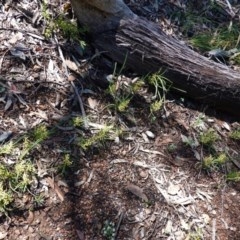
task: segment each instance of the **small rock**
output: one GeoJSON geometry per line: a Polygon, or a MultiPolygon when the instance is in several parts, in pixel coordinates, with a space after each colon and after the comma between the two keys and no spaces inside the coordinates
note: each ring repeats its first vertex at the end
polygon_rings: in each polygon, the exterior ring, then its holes
{"type": "Polygon", "coordinates": [[[218,214],[217,213],[214,209],[211,213],[214,215],[218,214]]]}
{"type": "Polygon", "coordinates": [[[145,180],[148,176],[148,172],[146,171],[141,170],[139,173],[140,177],[144,178],[145,180]]]}
{"type": "Polygon", "coordinates": [[[224,204],[224,208],[226,209],[230,209],[229,208],[228,204],[224,204]]]}
{"type": "Polygon", "coordinates": [[[144,133],[142,133],[142,136],[145,142],[148,143],[149,141],[149,140],[146,134],[144,133]]]}
{"type": "Polygon", "coordinates": [[[146,131],[146,134],[149,138],[154,139],[155,137],[155,135],[150,131],[146,131]]]}

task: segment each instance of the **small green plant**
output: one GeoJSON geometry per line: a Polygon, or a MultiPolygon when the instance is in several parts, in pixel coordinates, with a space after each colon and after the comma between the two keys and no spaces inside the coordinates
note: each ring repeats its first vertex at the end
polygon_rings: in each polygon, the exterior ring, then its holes
{"type": "Polygon", "coordinates": [[[20,155],[20,159],[24,159],[30,152],[32,150],[37,147],[41,143],[49,137],[50,133],[47,129],[45,125],[40,125],[36,127],[30,135],[31,136],[24,136],[24,138],[22,146],[22,150],[20,155]]]}
{"type": "Polygon", "coordinates": [[[50,133],[46,126],[40,125],[35,127],[31,132],[22,136],[17,140],[15,142],[11,141],[0,146],[0,156],[3,158],[7,158],[11,159],[10,163],[5,164],[4,162],[0,162],[0,212],[7,214],[8,209],[10,204],[14,201],[14,194],[19,193],[23,193],[27,191],[33,182],[36,174],[36,170],[33,162],[29,158],[30,152],[39,147],[41,143],[49,137],[50,133]]]}
{"type": "Polygon", "coordinates": [[[222,27],[217,30],[216,30],[213,35],[212,32],[208,32],[197,35],[193,37],[190,41],[192,45],[198,48],[202,51],[209,51],[214,49],[218,49],[229,50],[237,47],[239,43],[239,25],[237,24],[233,24],[231,28],[228,27],[230,26],[222,27]]]}
{"type": "Polygon", "coordinates": [[[70,160],[70,156],[69,154],[65,154],[63,160],[58,169],[59,172],[63,175],[65,174],[67,170],[71,167],[72,163],[71,158],[70,160]]]}
{"type": "Polygon", "coordinates": [[[138,80],[132,83],[131,88],[131,89],[134,94],[140,92],[138,91],[142,90],[145,85],[145,83],[142,79],[138,79],[138,80]]]}
{"type": "Polygon", "coordinates": [[[204,239],[203,234],[201,229],[197,229],[197,230],[192,232],[188,234],[185,240],[203,240],[204,239]]]}
{"type": "Polygon", "coordinates": [[[240,172],[238,171],[234,171],[236,172],[232,172],[228,173],[226,177],[227,181],[239,182],[240,180],[240,172]]]}
{"type": "Polygon", "coordinates": [[[204,130],[206,128],[205,123],[205,115],[201,113],[200,113],[191,125],[195,128],[197,129],[204,130]]]}
{"type": "Polygon", "coordinates": [[[157,100],[152,103],[151,102],[150,108],[150,112],[153,114],[158,111],[161,110],[162,106],[163,108],[164,100],[162,99],[158,100],[157,100]]]}
{"type": "Polygon", "coordinates": [[[230,133],[230,138],[231,138],[235,140],[240,140],[240,127],[239,129],[235,130],[230,133]]]}
{"type": "Polygon", "coordinates": [[[222,153],[216,157],[211,155],[208,156],[204,158],[202,164],[202,168],[206,170],[216,170],[228,161],[228,158],[226,154],[224,153],[222,153]]]}
{"type": "Polygon", "coordinates": [[[170,153],[172,153],[176,151],[177,149],[177,145],[173,143],[169,144],[167,147],[167,151],[170,153]]]}
{"type": "Polygon", "coordinates": [[[47,38],[50,38],[51,37],[55,27],[54,26],[52,17],[48,8],[48,4],[46,0],[44,0],[42,3],[42,10],[41,12],[45,22],[44,36],[47,38]]]}
{"type": "Polygon", "coordinates": [[[182,134],[181,133],[182,142],[186,144],[186,145],[192,147],[190,148],[195,148],[199,146],[199,143],[196,138],[190,137],[190,136],[188,137],[182,134]]]}
{"type": "Polygon", "coordinates": [[[0,164],[0,181],[2,181],[3,182],[11,177],[11,173],[10,172],[7,168],[7,167],[2,164],[0,164]]]}
{"type": "Polygon", "coordinates": [[[63,37],[70,39],[79,43],[80,46],[82,51],[83,51],[86,46],[86,42],[80,39],[80,34],[86,33],[86,29],[82,28],[79,28],[76,21],[70,21],[69,19],[65,18],[63,13],[59,13],[61,14],[55,19],[53,17],[48,8],[48,4],[46,0],[44,0],[42,4],[42,15],[44,19],[45,23],[45,26],[44,35],[47,39],[51,37],[52,37],[53,33],[60,32],[62,33],[63,37]]]}
{"type": "Polygon", "coordinates": [[[213,147],[212,146],[219,138],[219,137],[215,131],[213,131],[215,130],[211,128],[206,132],[201,134],[200,137],[200,142],[204,145],[209,147],[213,147]]]}
{"type": "Polygon", "coordinates": [[[72,125],[75,127],[79,127],[83,126],[84,122],[84,119],[81,117],[76,117],[72,119],[72,125]]]}
{"type": "Polygon", "coordinates": [[[105,238],[109,240],[114,240],[115,238],[116,231],[115,226],[115,224],[114,223],[107,220],[104,223],[103,230],[102,228],[102,233],[105,238]]]}
{"type": "MultiPolygon", "coordinates": [[[[84,33],[86,30],[78,27],[76,21],[71,21],[65,18],[61,15],[60,15],[55,22],[58,29],[62,32],[64,37],[71,39],[75,41],[79,41],[79,35],[80,33],[84,33]]],[[[84,47],[86,46],[85,42],[81,41],[82,42],[81,46],[84,47]]]]}
{"type": "Polygon", "coordinates": [[[33,199],[34,203],[35,208],[36,207],[40,207],[44,206],[45,200],[45,198],[43,194],[37,194],[39,195],[34,195],[34,201],[33,199]]]}
{"type": "Polygon", "coordinates": [[[161,69],[160,71],[151,75],[149,75],[146,77],[146,81],[150,86],[154,87],[155,92],[153,98],[152,96],[153,101],[150,106],[150,112],[153,117],[157,111],[161,110],[165,103],[166,95],[169,90],[171,86],[171,82],[165,77],[164,76],[164,72],[161,72],[161,69]]]}
{"type": "Polygon", "coordinates": [[[13,196],[11,192],[4,189],[3,184],[4,183],[0,182],[0,212],[6,213],[7,214],[9,204],[13,202],[13,196]]]}
{"type": "Polygon", "coordinates": [[[131,100],[132,99],[127,97],[125,98],[120,98],[118,103],[117,106],[117,110],[120,112],[125,112],[128,107],[131,100]]]}
{"type": "Polygon", "coordinates": [[[98,132],[92,136],[90,137],[83,137],[78,141],[78,145],[84,150],[86,150],[88,149],[92,146],[96,144],[102,143],[106,140],[108,139],[110,131],[113,128],[110,126],[106,126],[103,128],[98,132]]]}
{"type": "Polygon", "coordinates": [[[11,181],[12,183],[12,187],[16,190],[23,192],[25,192],[32,182],[33,176],[36,172],[34,165],[29,161],[21,160],[15,164],[14,171],[12,175],[11,181]]]}
{"type": "Polygon", "coordinates": [[[14,150],[14,145],[12,141],[9,142],[1,146],[0,147],[0,155],[5,154],[9,154],[13,152],[14,150]]]}
{"type": "Polygon", "coordinates": [[[165,100],[166,94],[169,90],[171,86],[171,82],[165,77],[164,76],[164,72],[161,72],[161,69],[160,71],[151,75],[147,76],[146,80],[150,85],[154,87],[155,91],[154,97],[152,98],[157,99],[161,99],[165,100]]]}
{"type": "Polygon", "coordinates": [[[49,131],[48,131],[46,126],[44,125],[40,125],[36,127],[33,131],[32,138],[33,136],[33,141],[39,142],[43,141],[48,138],[49,134],[49,131]]]}
{"type": "Polygon", "coordinates": [[[115,110],[115,111],[123,113],[123,112],[127,111],[127,109],[130,103],[131,99],[133,95],[131,90],[131,86],[126,86],[120,81],[116,80],[116,81],[111,83],[107,91],[111,96],[114,101],[114,104],[109,105],[112,106],[114,106],[115,110]]]}

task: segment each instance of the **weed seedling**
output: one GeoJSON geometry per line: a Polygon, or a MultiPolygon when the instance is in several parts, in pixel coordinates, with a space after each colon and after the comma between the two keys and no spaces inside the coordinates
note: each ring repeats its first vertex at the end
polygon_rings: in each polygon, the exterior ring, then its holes
{"type": "Polygon", "coordinates": [[[13,200],[13,196],[11,192],[4,189],[3,184],[4,183],[0,182],[0,212],[6,213],[7,214],[8,207],[9,205],[13,200]]]}
{"type": "Polygon", "coordinates": [[[240,127],[239,129],[235,130],[230,133],[230,138],[231,138],[235,140],[240,140],[240,127]]]}
{"type": "Polygon", "coordinates": [[[169,144],[167,147],[167,151],[170,153],[172,153],[176,151],[177,149],[177,145],[173,143],[169,144]]]}
{"type": "Polygon", "coordinates": [[[226,177],[227,181],[239,182],[240,180],[240,172],[238,171],[236,172],[232,172],[228,173],[226,177]]]}
{"type": "Polygon", "coordinates": [[[215,131],[213,131],[215,130],[211,128],[206,132],[201,134],[200,137],[200,142],[205,146],[212,147],[215,142],[219,139],[219,137],[215,131]]]}
{"type": "Polygon", "coordinates": [[[40,207],[44,206],[45,200],[45,198],[43,194],[37,194],[39,195],[35,195],[34,198],[34,206],[36,207],[40,207]]]}
{"type": "Polygon", "coordinates": [[[15,164],[14,171],[12,175],[12,187],[16,190],[18,190],[22,192],[25,192],[32,182],[33,175],[34,175],[36,171],[34,166],[30,161],[26,161],[22,160],[15,164]]]}
{"type": "Polygon", "coordinates": [[[114,223],[107,220],[104,223],[104,225],[102,231],[104,237],[106,237],[106,239],[110,240],[114,240],[115,238],[116,231],[114,223]]]}
{"type": "Polygon", "coordinates": [[[65,154],[63,160],[58,169],[58,170],[62,175],[66,174],[67,170],[71,167],[72,163],[71,158],[70,160],[70,156],[69,154],[65,154]]]}
{"type": "Polygon", "coordinates": [[[228,158],[226,154],[223,153],[221,154],[220,155],[216,157],[211,155],[207,157],[204,158],[202,163],[202,167],[203,169],[213,171],[218,169],[228,161],[228,158]]]}
{"type": "Polygon", "coordinates": [[[113,127],[109,127],[105,126],[105,127],[95,134],[93,136],[89,137],[81,137],[78,142],[78,144],[83,150],[87,150],[88,149],[92,146],[96,144],[102,143],[108,139],[110,131],[112,128],[113,127]]]}

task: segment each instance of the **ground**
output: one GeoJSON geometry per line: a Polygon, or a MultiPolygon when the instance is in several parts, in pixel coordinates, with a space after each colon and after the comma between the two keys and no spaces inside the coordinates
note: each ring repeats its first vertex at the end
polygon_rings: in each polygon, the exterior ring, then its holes
{"type": "MultiPolygon", "coordinates": [[[[38,0],[2,1],[0,5],[0,17],[2,21],[0,29],[0,122],[0,137],[2,146],[9,141],[20,142],[23,137],[39,125],[47,126],[51,134],[28,152],[25,157],[34,164],[36,171],[31,183],[24,192],[9,187],[14,194],[14,200],[0,217],[0,239],[56,239],[63,240],[110,239],[240,239],[240,223],[239,194],[240,186],[238,182],[227,181],[228,174],[239,169],[240,143],[229,137],[232,131],[240,127],[238,119],[190,100],[168,93],[161,110],[153,114],[149,109],[150,103],[154,96],[154,91],[145,85],[137,95],[133,97],[125,112],[119,112],[116,108],[116,100],[106,89],[107,79],[113,79],[114,63],[87,45],[83,54],[80,45],[59,36],[58,27],[51,25],[59,12],[64,12],[68,17],[72,17],[69,4],[51,0],[46,4],[38,0]],[[202,160],[212,152],[226,153],[229,160],[220,166],[203,168],[202,160]],[[199,135],[212,128],[219,138],[214,143],[214,147],[205,146],[201,143],[199,135]],[[108,133],[94,142],[93,136],[105,129],[108,133]],[[75,123],[80,119],[84,119],[83,123],[75,123]],[[88,147],[87,140],[91,142],[88,147]]],[[[186,37],[178,26],[177,11],[184,12],[188,1],[128,1],[129,6],[136,12],[154,21],[161,19],[159,23],[166,32],[187,42],[186,37]]],[[[123,86],[130,86],[143,78],[131,72],[120,72],[116,78],[119,89],[123,86]]],[[[14,151],[16,155],[9,153],[0,155],[0,161],[12,170],[23,150],[16,143],[14,151]]],[[[196,1],[200,6],[208,4],[208,1],[196,1]]],[[[227,15],[229,10],[217,16],[220,18],[227,15]]],[[[238,7],[230,0],[233,10],[238,7]]],[[[191,27],[190,31],[198,31],[191,27]]]]}

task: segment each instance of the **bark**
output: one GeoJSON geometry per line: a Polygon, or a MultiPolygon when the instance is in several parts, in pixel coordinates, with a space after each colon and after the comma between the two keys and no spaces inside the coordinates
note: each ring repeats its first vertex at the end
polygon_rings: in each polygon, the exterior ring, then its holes
{"type": "MultiPolygon", "coordinates": [[[[173,83],[173,87],[183,90],[186,95],[199,101],[240,116],[240,73],[237,72],[222,64],[214,62],[195,52],[187,46],[179,41],[165,34],[156,24],[134,15],[122,1],[115,0],[87,1],[88,9],[92,9],[93,12],[85,10],[88,17],[84,17],[79,9],[79,4],[85,2],[80,0],[72,0],[74,9],[80,22],[88,26],[93,36],[93,45],[117,62],[123,63],[127,55],[126,66],[140,74],[147,74],[161,70],[168,79],[173,83]],[[111,6],[106,14],[106,6],[100,3],[111,2],[116,3],[111,6]],[[95,21],[88,21],[89,17],[94,15],[95,21]],[[97,7],[98,2],[102,8],[97,7]],[[104,21],[97,21],[104,18],[104,21]]],[[[82,4],[81,8],[83,12],[84,7],[82,4]]]]}

